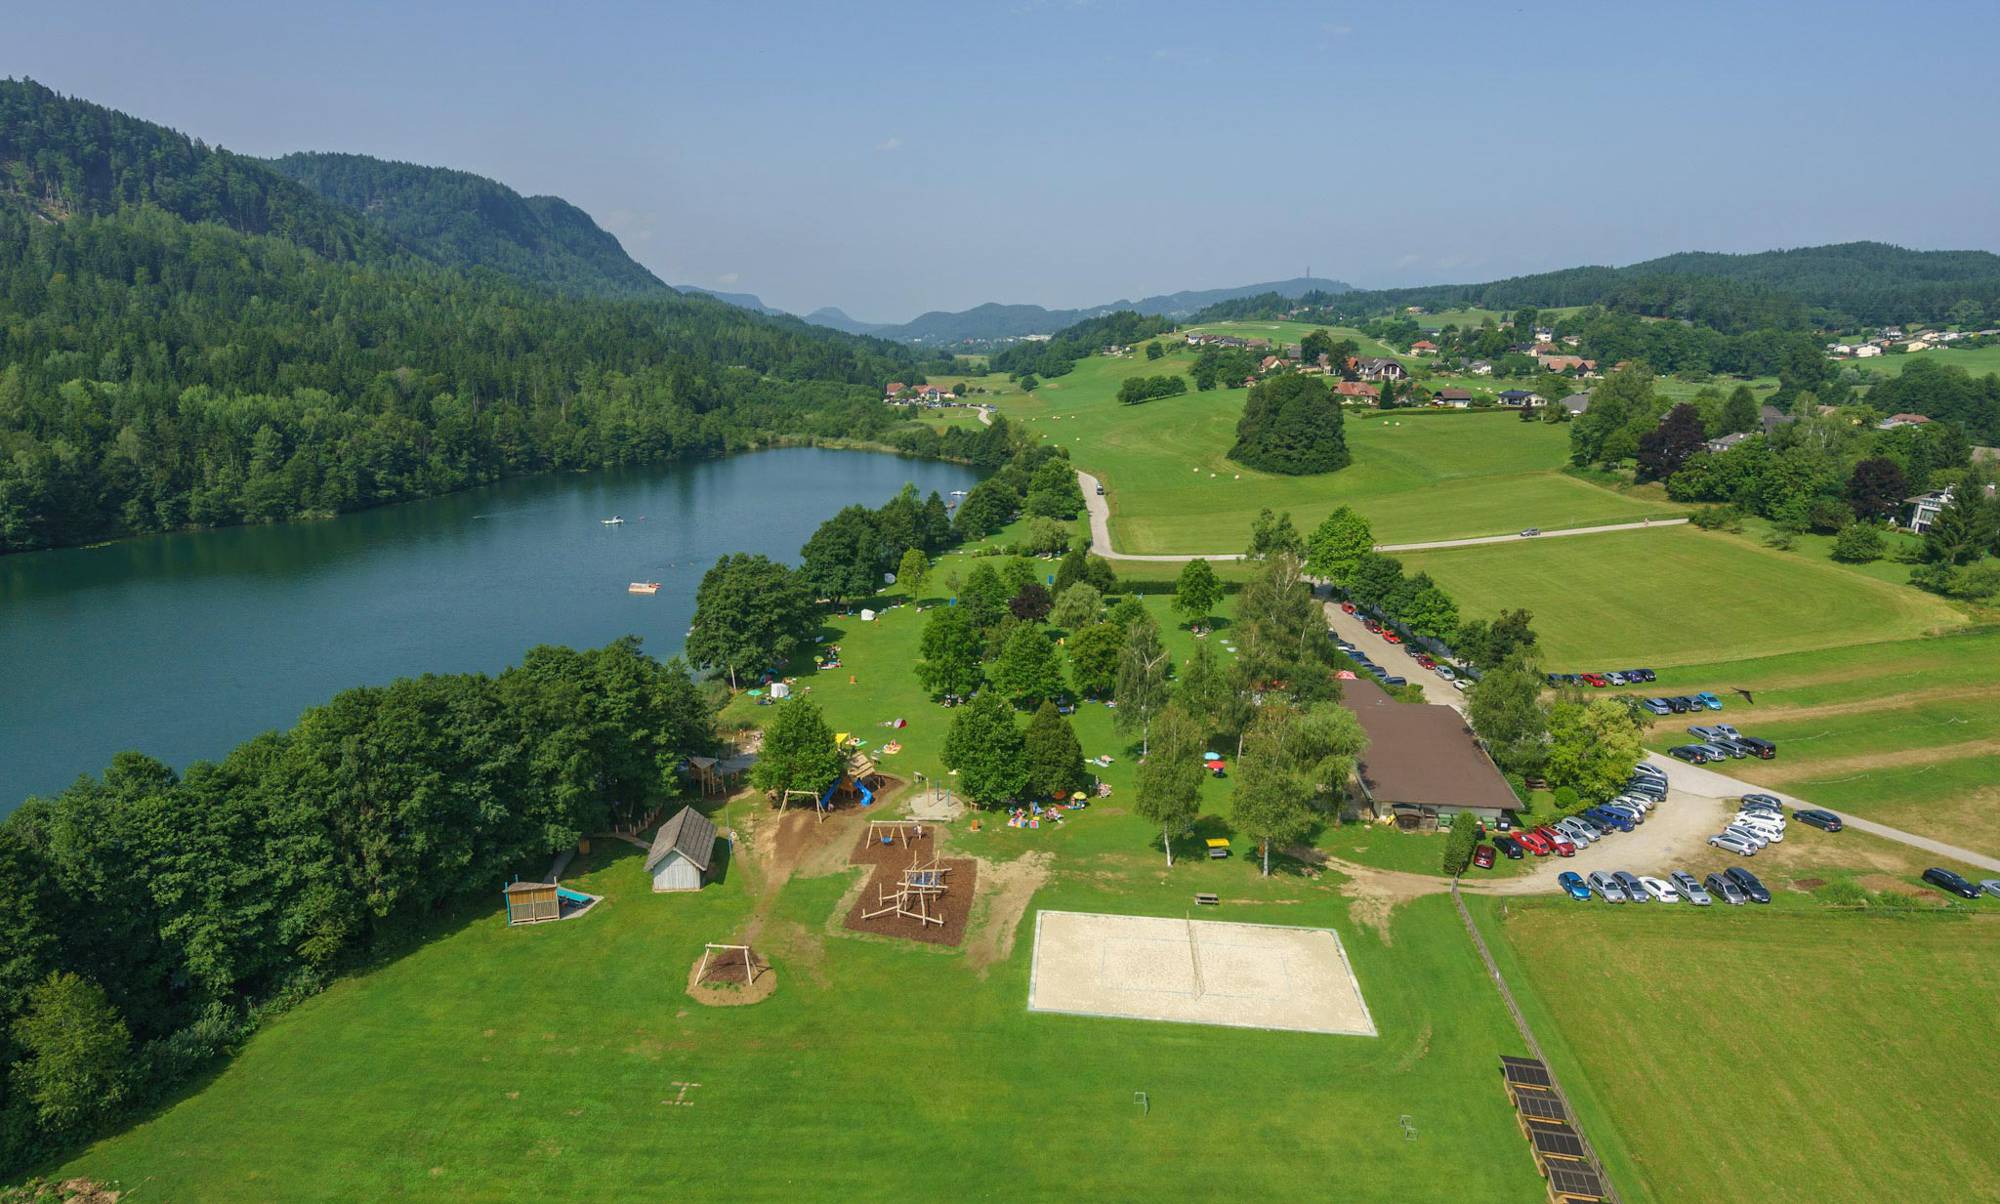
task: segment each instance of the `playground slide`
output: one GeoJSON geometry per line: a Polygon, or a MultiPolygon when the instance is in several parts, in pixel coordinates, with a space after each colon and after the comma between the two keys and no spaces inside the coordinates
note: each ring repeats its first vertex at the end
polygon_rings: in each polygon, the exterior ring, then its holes
{"type": "MultiPolygon", "coordinates": [[[[864,808],[871,806],[873,799],[872,791],[863,783],[857,781],[855,784],[860,796],[859,805],[864,808]]],[[[837,781],[822,795],[819,806],[824,810],[831,806],[831,799],[841,783],[837,781]]]]}
{"type": "Polygon", "coordinates": [[[859,805],[864,808],[868,807],[872,804],[873,798],[872,791],[863,783],[857,781],[856,785],[860,795],[860,800],[859,805]]]}

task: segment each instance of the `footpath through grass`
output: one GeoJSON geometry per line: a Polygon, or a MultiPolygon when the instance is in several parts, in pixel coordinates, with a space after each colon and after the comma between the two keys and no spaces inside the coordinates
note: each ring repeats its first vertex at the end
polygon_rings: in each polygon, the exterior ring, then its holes
{"type": "Polygon", "coordinates": [[[1504,969],[1627,1200],[1893,1200],[1979,1197],[2000,1179],[2000,1114],[1984,1105],[1984,1087],[2000,1075],[2000,1044],[1991,1040],[1991,985],[2000,973],[2000,914],[1887,916],[1777,908],[1565,906],[1557,901],[1472,900],[1504,969]]]}

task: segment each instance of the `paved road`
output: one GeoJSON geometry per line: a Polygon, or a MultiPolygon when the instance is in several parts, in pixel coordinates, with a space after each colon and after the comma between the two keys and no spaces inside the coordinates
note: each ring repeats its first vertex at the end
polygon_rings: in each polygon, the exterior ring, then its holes
{"type": "MultiPolygon", "coordinates": [[[[1377,545],[1376,551],[1386,553],[1440,549],[1488,544],[1519,542],[1523,537],[1515,532],[1511,534],[1402,544],[1377,545]]],[[[1677,526],[1688,523],[1685,517],[1544,531],[1534,538],[1541,539],[1677,526]]]]}
{"type": "Polygon", "coordinates": [[[1344,613],[1336,603],[1328,602],[1324,606],[1328,626],[1349,642],[1366,651],[1370,658],[1389,672],[1421,686],[1427,702],[1463,709],[1463,694],[1433,671],[1422,668],[1403,645],[1393,645],[1368,630],[1358,617],[1344,613]]]}
{"type": "Polygon", "coordinates": [[[1929,852],[1942,857],[2000,874],[2000,859],[1834,810],[1775,789],[1746,782],[1702,766],[1691,766],[1657,753],[1649,753],[1646,760],[1668,771],[1675,787],[1720,797],[1734,798],[1750,792],[1761,792],[1775,796],[1792,808],[1804,807],[1830,811],[1839,816],[1847,827],[1929,852]]]}
{"type": "MultiPolygon", "coordinates": [[[[1242,553],[1132,554],[1119,552],[1113,547],[1108,529],[1109,509],[1107,499],[1097,491],[1101,482],[1092,475],[1079,470],[1077,478],[1089,511],[1093,552],[1107,560],[1166,563],[1183,563],[1198,558],[1214,561],[1231,561],[1243,559],[1242,553]]],[[[1377,552],[1390,553],[1520,541],[1518,533],[1427,542],[1376,545],[1377,552]]],[[[1684,517],[1646,522],[1610,524],[1544,532],[1540,539],[1676,526],[1688,522],[1684,517]]]]}

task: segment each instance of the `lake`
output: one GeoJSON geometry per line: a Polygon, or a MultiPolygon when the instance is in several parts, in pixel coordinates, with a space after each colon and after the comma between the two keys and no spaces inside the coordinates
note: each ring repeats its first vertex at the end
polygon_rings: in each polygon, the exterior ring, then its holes
{"type": "Polygon", "coordinates": [[[213,759],[263,730],[290,726],[302,711],[347,688],[428,672],[500,671],[537,643],[592,647],[632,633],[661,658],[681,650],[701,574],[726,552],[757,552],[791,563],[817,525],[847,503],[880,505],[911,481],[923,493],[969,488],[978,476],[967,467],[871,453],[795,448],[641,470],[545,476],[314,522],[160,536],[97,547],[0,557],[0,814],[105,766],[116,751],[134,748],[181,768],[197,759],[213,759]],[[655,596],[628,594],[631,581],[659,581],[655,596]]]}

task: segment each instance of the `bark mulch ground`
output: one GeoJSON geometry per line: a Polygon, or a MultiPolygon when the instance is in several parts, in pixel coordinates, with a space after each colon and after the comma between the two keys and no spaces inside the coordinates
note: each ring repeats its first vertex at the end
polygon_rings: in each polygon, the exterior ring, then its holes
{"type": "Polygon", "coordinates": [[[879,831],[874,841],[869,840],[867,826],[863,824],[850,858],[852,864],[893,865],[899,869],[914,863],[930,860],[935,851],[936,825],[926,823],[917,828],[897,828],[890,843],[883,844],[879,831]]]}
{"type": "MultiPolygon", "coordinates": [[[[913,863],[904,852],[900,854],[874,864],[873,873],[844,923],[852,931],[878,934],[955,947],[963,943],[976,886],[977,862],[969,858],[943,860],[942,865],[947,871],[947,893],[931,901],[933,913],[945,920],[942,925],[927,923],[893,912],[864,921],[862,913],[886,906],[880,901],[885,891],[893,893],[901,873],[913,863]]],[[[918,863],[929,863],[930,856],[927,850],[918,857],[918,863]]]]}

